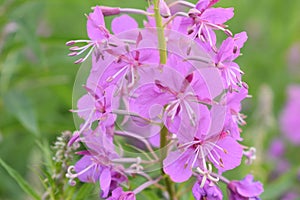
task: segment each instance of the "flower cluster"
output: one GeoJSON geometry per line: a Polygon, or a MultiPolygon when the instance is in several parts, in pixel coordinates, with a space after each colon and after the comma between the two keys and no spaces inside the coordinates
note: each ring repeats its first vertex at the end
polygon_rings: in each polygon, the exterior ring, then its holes
{"type": "Polygon", "coordinates": [[[213,7],[219,0],[201,0],[195,5],[186,1],[178,1],[168,4],[163,0],[153,0],[146,11],[136,9],[95,6],[92,13],[87,16],[87,31],[89,39],[72,41],[67,43],[70,48],[70,56],[84,55],[74,63],[81,63],[91,57],[92,62],[89,76],[84,86],[86,93],[77,101],[77,109],[73,110],[83,121],[78,130],[74,132],[73,136],[69,143],[80,142],[86,146],[86,150],[77,153],[83,157],[74,165],[69,168],[67,175],[73,184],[75,177],[84,182],[100,182],[101,197],[111,199],[135,199],[137,194],[148,187],[155,187],[165,191],[160,195],[169,199],[176,199],[178,195],[173,189],[172,184],[185,182],[193,176],[198,178],[193,188],[193,193],[196,199],[222,199],[222,193],[217,184],[219,180],[227,184],[231,199],[257,199],[263,190],[261,184],[253,181],[250,175],[241,181],[230,181],[221,175],[225,171],[233,169],[240,165],[243,155],[250,159],[255,158],[252,147],[248,152],[245,146],[240,144],[242,140],[240,126],[245,125],[244,115],[240,113],[242,100],[248,97],[248,86],[242,80],[243,72],[235,61],[241,54],[240,50],[247,39],[247,34],[243,32],[233,35],[225,23],[234,16],[233,8],[217,8],[213,7]],[[135,20],[127,14],[140,14],[148,17],[144,24],[144,28],[140,28],[135,20]],[[135,188],[130,183],[137,175],[145,178],[145,183],[135,188]],[[111,33],[106,26],[104,16],[116,15],[111,24],[111,33]],[[221,42],[217,40],[216,31],[223,32],[226,39],[221,42]],[[151,172],[162,167],[160,175],[151,172]],[[83,42],[84,46],[73,46],[83,42]],[[125,193],[124,188],[130,189],[125,193]]]}

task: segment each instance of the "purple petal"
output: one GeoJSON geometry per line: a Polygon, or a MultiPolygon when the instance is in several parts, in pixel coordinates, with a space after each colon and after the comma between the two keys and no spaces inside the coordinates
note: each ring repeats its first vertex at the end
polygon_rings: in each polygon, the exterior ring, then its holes
{"type": "Polygon", "coordinates": [[[237,34],[234,36],[235,43],[240,50],[244,45],[245,42],[247,41],[248,37],[246,32],[242,32],[237,34]]]}
{"type": "MultiPolygon", "coordinates": [[[[95,183],[99,179],[101,171],[102,170],[101,167],[95,165],[95,166],[89,169],[85,172],[78,176],[78,179],[82,182],[90,182],[95,183]]],[[[94,157],[86,155],[88,156],[83,156],[75,165],[75,169],[76,173],[79,173],[91,166],[93,163],[92,158],[94,157]]]]}
{"type": "Polygon", "coordinates": [[[234,41],[232,37],[228,37],[227,39],[223,41],[219,49],[219,51],[216,56],[216,63],[226,61],[226,60],[228,61],[232,61],[232,59],[231,59],[234,54],[233,49],[234,51],[234,41]]]}
{"type": "Polygon", "coordinates": [[[214,24],[222,24],[226,22],[234,16],[234,9],[232,8],[210,8],[206,10],[205,11],[201,16],[201,18],[206,20],[214,24]]]}
{"type": "Polygon", "coordinates": [[[218,154],[217,156],[215,152],[213,151],[211,152],[215,159],[216,160],[218,161],[218,155],[219,155],[222,161],[221,162],[223,166],[221,166],[217,163],[209,156],[209,158],[214,164],[216,168],[223,172],[224,171],[232,169],[240,165],[243,153],[243,150],[241,145],[235,141],[232,137],[228,136],[224,138],[219,140],[216,145],[217,145],[225,150],[223,151],[218,148],[214,148],[214,149],[218,154]]]}
{"type": "Polygon", "coordinates": [[[205,199],[210,200],[221,200],[223,199],[223,195],[222,192],[218,186],[211,182],[207,180],[203,188],[200,188],[200,183],[202,179],[199,179],[194,185],[192,189],[193,194],[195,199],[197,200],[201,200],[205,199]]]}
{"type": "Polygon", "coordinates": [[[132,29],[137,29],[138,27],[138,25],[136,21],[131,17],[127,15],[122,15],[122,16],[114,18],[111,25],[112,31],[114,34],[118,34],[122,32],[128,31],[132,29]]]}
{"type": "Polygon", "coordinates": [[[111,173],[109,168],[105,168],[102,172],[100,178],[100,187],[102,191],[102,195],[100,195],[104,198],[106,198],[108,195],[110,187],[111,181],[111,173]]]}
{"type": "Polygon", "coordinates": [[[245,197],[253,197],[258,196],[264,191],[263,188],[262,184],[259,182],[253,182],[253,176],[251,175],[247,175],[242,181],[238,182],[237,183],[237,192],[241,195],[245,197]]]}
{"type": "Polygon", "coordinates": [[[104,17],[101,10],[99,6],[96,6],[91,14],[89,14],[87,22],[87,29],[88,35],[91,40],[100,40],[108,36],[106,35],[109,34],[105,27],[104,17]]]}
{"type": "Polygon", "coordinates": [[[163,162],[164,168],[164,172],[169,175],[172,180],[172,181],[180,183],[186,181],[191,177],[192,173],[191,165],[193,160],[188,158],[190,158],[192,154],[193,156],[193,152],[192,150],[188,150],[184,152],[183,153],[178,151],[170,152],[166,158],[163,162]]]}

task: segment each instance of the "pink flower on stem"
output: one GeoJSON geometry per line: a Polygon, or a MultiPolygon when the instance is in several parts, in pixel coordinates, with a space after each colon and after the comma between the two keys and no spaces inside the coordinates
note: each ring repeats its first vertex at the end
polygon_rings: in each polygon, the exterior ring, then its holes
{"type": "Polygon", "coordinates": [[[221,200],[223,199],[223,195],[221,189],[214,183],[210,181],[206,181],[203,187],[201,187],[201,186],[202,178],[199,178],[199,180],[197,180],[192,189],[193,195],[195,199],[196,200],[210,199],[211,200],[221,200]]]}
{"type": "Polygon", "coordinates": [[[258,200],[260,199],[259,196],[263,191],[263,187],[261,183],[259,182],[254,182],[253,180],[253,176],[251,175],[247,175],[243,180],[239,181],[232,181],[228,184],[227,189],[228,187],[229,199],[232,200],[258,200]]]}
{"type": "Polygon", "coordinates": [[[245,41],[247,40],[247,36],[245,32],[244,32],[237,34],[233,37],[229,37],[225,40],[224,40],[219,49],[213,60],[213,61],[215,65],[220,71],[224,79],[224,83],[229,90],[235,89],[242,86],[241,77],[243,73],[237,63],[233,62],[240,54],[240,50],[243,46],[245,41]]]}
{"type": "Polygon", "coordinates": [[[189,18],[183,18],[180,26],[179,30],[186,34],[191,36],[193,38],[199,38],[203,42],[208,42],[211,48],[215,48],[216,40],[216,36],[213,30],[220,30],[226,33],[227,35],[232,36],[231,32],[228,30],[224,24],[226,22],[233,17],[234,13],[233,12],[233,8],[212,8],[213,5],[219,1],[217,0],[213,1],[209,0],[200,0],[196,5],[196,7],[191,9],[188,14],[189,14],[189,18]]]}
{"type": "Polygon", "coordinates": [[[296,145],[300,145],[300,125],[299,127],[300,121],[300,116],[299,118],[300,112],[300,100],[299,102],[300,96],[300,86],[296,85],[292,85],[288,87],[288,94],[287,101],[284,107],[280,117],[280,123],[282,132],[287,139],[292,143],[296,145]]]}

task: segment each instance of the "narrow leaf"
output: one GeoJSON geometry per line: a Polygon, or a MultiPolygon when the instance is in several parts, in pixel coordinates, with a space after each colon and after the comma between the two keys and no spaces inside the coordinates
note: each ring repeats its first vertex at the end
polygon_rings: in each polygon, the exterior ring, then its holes
{"type": "Polygon", "coordinates": [[[6,109],[20,121],[23,126],[36,135],[40,134],[39,133],[35,112],[33,107],[30,101],[27,96],[22,93],[18,91],[10,91],[4,95],[4,101],[6,109]]]}
{"type": "Polygon", "coordinates": [[[17,183],[21,188],[24,192],[31,196],[32,198],[36,200],[40,200],[41,199],[40,197],[28,183],[28,182],[25,181],[19,173],[9,166],[0,158],[0,164],[8,173],[17,183]]]}

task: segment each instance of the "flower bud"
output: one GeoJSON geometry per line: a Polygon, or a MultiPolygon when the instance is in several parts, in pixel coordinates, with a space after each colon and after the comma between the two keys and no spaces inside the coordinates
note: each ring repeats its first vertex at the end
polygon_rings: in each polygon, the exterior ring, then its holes
{"type": "Polygon", "coordinates": [[[117,15],[121,13],[119,12],[121,12],[119,7],[114,7],[100,6],[100,8],[102,12],[103,15],[106,16],[117,15]]]}
{"type": "Polygon", "coordinates": [[[171,16],[171,14],[170,10],[168,6],[164,0],[160,0],[159,3],[160,15],[165,18],[167,18],[171,16]]]}

